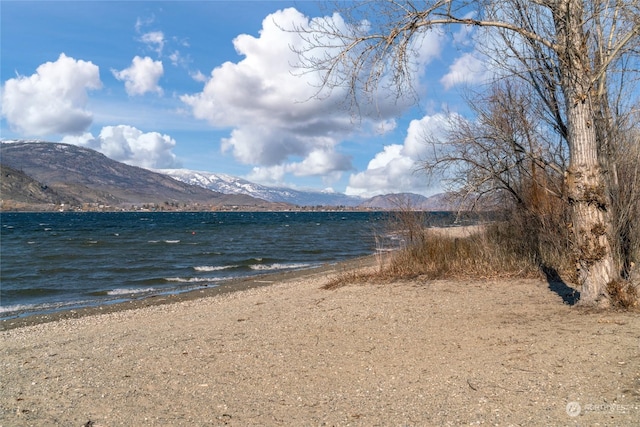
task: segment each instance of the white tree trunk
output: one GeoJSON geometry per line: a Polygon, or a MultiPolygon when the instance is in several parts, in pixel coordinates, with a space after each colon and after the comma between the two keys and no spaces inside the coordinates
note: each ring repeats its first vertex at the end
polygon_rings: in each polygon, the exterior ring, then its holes
{"type": "Polygon", "coordinates": [[[607,284],[617,277],[614,259],[609,239],[612,231],[610,212],[611,207],[608,178],[600,163],[596,128],[594,122],[596,117],[592,97],[591,67],[585,34],[582,27],[584,7],[582,0],[561,0],[554,11],[558,38],[560,66],[563,90],[567,109],[568,139],[570,154],[570,164],[567,173],[567,187],[573,212],[573,228],[575,239],[575,255],[579,281],[582,286],[580,302],[585,305],[602,305],[608,303],[607,284]]]}
{"type": "Polygon", "coordinates": [[[607,284],[616,277],[613,256],[608,236],[612,230],[609,211],[611,207],[606,178],[598,160],[596,133],[591,122],[593,117],[590,113],[590,105],[584,104],[580,103],[570,110],[569,128],[571,163],[567,173],[567,186],[572,207],[576,254],[576,263],[579,281],[582,286],[580,300],[582,304],[597,305],[607,302],[607,284]]]}

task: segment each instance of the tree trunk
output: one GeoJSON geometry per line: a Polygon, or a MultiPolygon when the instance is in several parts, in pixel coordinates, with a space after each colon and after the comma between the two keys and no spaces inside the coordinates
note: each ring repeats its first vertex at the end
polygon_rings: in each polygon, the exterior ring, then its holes
{"type": "Polygon", "coordinates": [[[597,143],[593,126],[588,124],[592,118],[590,104],[584,103],[569,110],[569,124],[570,164],[567,174],[567,187],[572,210],[576,255],[576,264],[579,282],[582,286],[580,300],[582,304],[597,305],[607,301],[607,284],[615,278],[614,260],[608,236],[613,231],[610,219],[610,201],[606,177],[598,160],[597,143]]]}
{"type": "Polygon", "coordinates": [[[561,80],[567,108],[567,136],[570,154],[570,163],[567,173],[567,188],[572,209],[576,264],[579,282],[582,285],[580,303],[586,305],[601,305],[608,303],[607,284],[617,277],[614,260],[609,239],[612,231],[611,208],[609,184],[605,170],[601,166],[598,154],[598,144],[595,120],[594,100],[590,96],[592,83],[586,39],[582,26],[583,4],[582,0],[560,0],[554,12],[554,17],[558,38],[561,80]]]}

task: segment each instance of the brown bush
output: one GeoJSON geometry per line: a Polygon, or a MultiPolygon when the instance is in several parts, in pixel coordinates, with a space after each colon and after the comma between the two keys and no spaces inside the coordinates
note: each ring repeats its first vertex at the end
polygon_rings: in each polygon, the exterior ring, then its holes
{"type": "Polygon", "coordinates": [[[468,278],[527,277],[538,276],[539,272],[533,259],[521,256],[513,250],[514,242],[506,241],[498,226],[489,226],[484,232],[464,237],[454,237],[428,230],[423,231],[423,239],[419,245],[410,246],[398,252],[393,258],[388,267],[382,270],[381,274],[386,277],[398,277],[409,278],[419,276],[424,276],[429,279],[456,278],[468,278]]]}
{"type": "MultiPolygon", "coordinates": [[[[552,275],[554,280],[563,280],[576,283],[575,254],[573,250],[573,233],[568,203],[563,199],[538,191],[522,199],[522,203],[505,208],[502,220],[485,225],[480,232],[469,234],[451,233],[446,230],[425,228],[427,214],[406,209],[395,212],[389,222],[389,233],[399,237],[404,244],[392,254],[388,262],[380,263],[378,270],[365,272],[344,272],[326,285],[325,289],[334,289],[348,283],[376,282],[421,277],[428,279],[469,278],[542,277],[552,275]]],[[[613,306],[626,309],[638,307],[638,288],[632,282],[621,279],[610,283],[607,289],[613,306]]],[[[637,246],[638,236],[633,236],[629,239],[637,246]]]]}
{"type": "Polygon", "coordinates": [[[625,309],[631,309],[637,307],[639,303],[637,287],[629,281],[621,279],[611,281],[607,286],[607,289],[611,303],[615,307],[625,309]]]}

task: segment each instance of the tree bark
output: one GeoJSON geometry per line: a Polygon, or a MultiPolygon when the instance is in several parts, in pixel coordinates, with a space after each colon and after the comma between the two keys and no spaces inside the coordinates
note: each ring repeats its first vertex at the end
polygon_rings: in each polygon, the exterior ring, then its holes
{"type": "Polygon", "coordinates": [[[600,162],[596,127],[594,121],[596,117],[594,102],[591,96],[592,82],[586,39],[582,26],[583,4],[582,0],[559,0],[554,11],[554,16],[559,45],[560,72],[565,98],[568,124],[567,135],[570,154],[570,162],[566,177],[569,199],[572,209],[576,265],[581,290],[580,303],[584,305],[602,305],[608,303],[607,284],[617,277],[614,258],[609,239],[612,231],[610,191],[607,175],[600,162]]]}
{"type": "Polygon", "coordinates": [[[576,252],[575,256],[579,282],[582,286],[580,300],[582,304],[597,305],[605,302],[607,295],[607,284],[615,278],[614,258],[608,236],[612,231],[610,216],[610,202],[606,176],[598,161],[595,133],[588,123],[593,117],[589,112],[591,106],[581,105],[569,110],[569,130],[571,159],[567,174],[567,187],[572,210],[576,252]]]}

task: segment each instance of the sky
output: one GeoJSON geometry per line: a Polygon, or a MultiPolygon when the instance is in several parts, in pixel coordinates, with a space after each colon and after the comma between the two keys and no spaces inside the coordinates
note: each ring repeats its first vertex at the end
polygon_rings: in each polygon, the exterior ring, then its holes
{"type": "Polygon", "coordinates": [[[300,72],[300,61],[292,48],[303,48],[305,43],[298,33],[286,29],[305,28],[312,19],[330,19],[341,25],[343,18],[318,1],[1,1],[0,6],[1,140],[24,139],[70,143],[94,149],[109,157],[128,164],[153,169],[189,169],[238,176],[260,184],[307,190],[333,191],[365,197],[388,193],[411,192],[429,196],[442,190],[438,179],[428,179],[419,168],[428,151],[423,135],[437,135],[446,128],[447,115],[467,110],[461,96],[465,88],[481,83],[487,74],[473,46],[471,31],[464,27],[448,33],[434,32],[426,34],[419,47],[415,80],[419,97],[416,103],[399,102],[382,90],[375,108],[362,108],[359,117],[347,109],[343,91],[337,90],[315,97],[320,76],[314,72],[300,72]]]}

